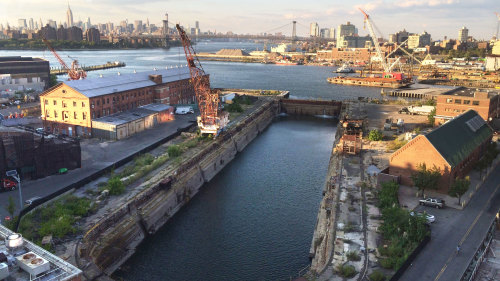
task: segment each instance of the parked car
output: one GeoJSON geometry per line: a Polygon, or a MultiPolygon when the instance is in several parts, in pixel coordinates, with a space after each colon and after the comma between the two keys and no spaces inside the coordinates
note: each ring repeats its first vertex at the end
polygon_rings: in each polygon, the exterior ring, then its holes
{"type": "Polygon", "coordinates": [[[1,182],[2,190],[9,191],[15,190],[17,187],[17,182],[15,179],[9,178],[4,178],[0,180],[2,181],[1,182]]]}
{"type": "Polygon", "coordinates": [[[438,208],[439,209],[444,207],[445,205],[445,201],[441,199],[435,198],[425,198],[427,199],[423,199],[419,200],[419,204],[422,205],[438,208]]]}
{"type": "Polygon", "coordinates": [[[33,197],[29,199],[25,200],[25,204],[27,205],[31,205],[32,204],[36,201],[42,198],[40,197],[37,196],[33,197]]]}
{"type": "Polygon", "coordinates": [[[411,217],[412,216],[415,216],[424,217],[429,224],[435,222],[435,216],[424,212],[423,213],[419,212],[410,212],[411,217]]]}
{"type": "Polygon", "coordinates": [[[34,131],[39,134],[43,134],[44,133],[44,129],[42,128],[38,128],[34,131]]]}
{"type": "Polygon", "coordinates": [[[190,114],[194,113],[193,107],[191,106],[178,106],[175,111],[175,114],[190,114]]]}

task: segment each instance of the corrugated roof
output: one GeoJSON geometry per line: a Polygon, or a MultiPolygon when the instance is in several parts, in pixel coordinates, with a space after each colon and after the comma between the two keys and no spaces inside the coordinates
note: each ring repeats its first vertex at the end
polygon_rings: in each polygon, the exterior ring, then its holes
{"type": "Polygon", "coordinates": [[[172,106],[168,105],[159,103],[153,103],[143,106],[140,107],[138,108],[142,108],[156,112],[159,112],[167,110],[172,106]]]}
{"type": "Polygon", "coordinates": [[[425,136],[436,149],[451,166],[454,167],[461,163],[466,158],[481,144],[492,136],[493,130],[485,123],[474,132],[466,122],[480,115],[475,110],[469,110],[430,132],[425,136]]]}
{"type": "Polygon", "coordinates": [[[115,125],[119,125],[127,123],[131,121],[137,120],[150,115],[156,114],[161,111],[163,111],[171,107],[171,106],[163,104],[151,104],[136,108],[126,111],[117,113],[99,118],[93,119],[93,122],[98,122],[111,124],[115,125]]]}
{"type": "Polygon", "coordinates": [[[149,75],[162,75],[162,83],[166,83],[190,78],[189,67],[180,67],[178,68],[173,68],[126,74],[107,75],[102,77],[68,81],[62,82],[89,98],[99,96],[130,90],[157,85],[149,79],[149,75]]]}

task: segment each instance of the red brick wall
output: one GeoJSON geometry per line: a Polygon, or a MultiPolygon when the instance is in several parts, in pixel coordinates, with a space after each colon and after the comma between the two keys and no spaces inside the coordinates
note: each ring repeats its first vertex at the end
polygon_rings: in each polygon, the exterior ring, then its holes
{"type": "Polygon", "coordinates": [[[389,174],[401,177],[401,184],[411,186],[413,186],[410,176],[418,170],[418,165],[425,163],[428,169],[432,168],[434,165],[440,169],[443,175],[438,187],[443,192],[447,190],[449,184],[451,168],[450,166],[442,157],[430,143],[425,136],[419,135],[404,146],[391,155],[389,167],[389,174]]]}

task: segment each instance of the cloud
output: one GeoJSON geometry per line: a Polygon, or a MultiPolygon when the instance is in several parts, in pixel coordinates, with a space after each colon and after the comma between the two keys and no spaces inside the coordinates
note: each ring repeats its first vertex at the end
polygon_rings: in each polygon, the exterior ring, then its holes
{"type": "Polygon", "coordinates": [[[411,7],[424,6],[434,7],[444,5],[450,5],[459,3],[459,0],[402,0],[394,3],[394,5],[399,6],[397,7],[407,8],[411,7]]]}

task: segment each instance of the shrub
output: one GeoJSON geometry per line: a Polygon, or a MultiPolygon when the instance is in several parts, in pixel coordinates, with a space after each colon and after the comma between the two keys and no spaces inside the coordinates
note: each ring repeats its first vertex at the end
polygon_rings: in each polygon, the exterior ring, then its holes
{"type": "Polygon", "coordinates": [[[376,129],[370,131],[368,138],[371,141],[378,141],[382,140],[383,136],[381,131],[376,129]]]}
{"type": "Polygon", "coordinates": [[[108,185],[107,183],[106,189],[108,189],[110,195],[118,195],[122,194],[125,190],[125,186],[124,184],[118,176],[115,176],[108,180],[108,185]]]}
{"type": "Polygon", "coordinates": [[[375,270],[374,272],[369,275],[369,279],[372,281],[384,281],[386,280],[386,276],[382,273],[379,271],[375,270]]]}
{"type": "Polygon", "coordinates": [[[338,273],[342,276],[346,278],[351,278],[355,276],[357,272],[356,271],[354,267],[355,266],[349,265],[340,265],[338,268],[338,273]]]}
{"type": "Polygon", "coordinates": [[[167,152],[170,157],[177,157],[181,155],[182,153],[182,151],[178,145],[172,145],[168,147],[167,152]]]}
{"type": "Polygon", "coordinates": [[[379,262],[381,266],[382,267],[386,269],[391,269],[392,267],[392,263],[390,259],[379,259],[379,262]]]}
{"type": "Polygon", "coordinates": [[[388,145],[389,150],[396,150],[404,146],[408,141],[404,140],[399,140],[397,139],[393,141],[388,145]]]}
{"type": "Polygon", "coordinates": [[[231,104],[230,104],[226,107],[228,112],[236,112],[240,113],[243,112],[243,109],[239,103],[233,103],[231,104]]]}
{"type": "Polygon", "coordinates": [[[353,251],[348,251],[346,255],[348,260],[351,261],[360,261],[361,259],[361,257],[357,252],[353,251]]]}

